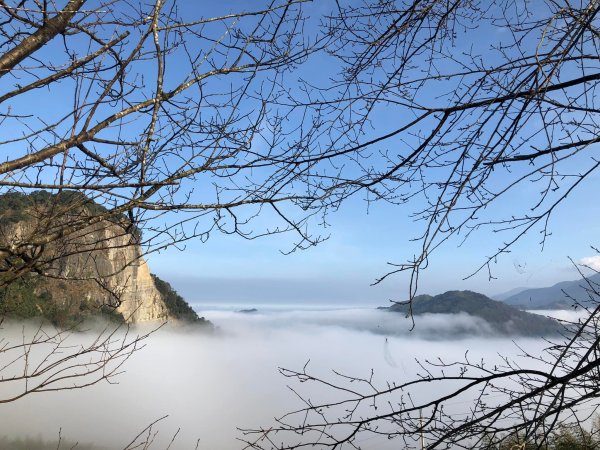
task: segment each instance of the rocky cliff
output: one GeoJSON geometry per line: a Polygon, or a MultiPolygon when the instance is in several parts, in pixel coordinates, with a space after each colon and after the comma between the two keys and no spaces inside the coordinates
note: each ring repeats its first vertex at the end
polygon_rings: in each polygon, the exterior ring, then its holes
{"type": "Polygon", "coordinates": [[[140,234],[127,220],[111,218],[94,222],[88,219],[102,213],[103,208],[78,194],[70,194],[64,199],[52,194],[39,192],[34,195],[6,194],[0,197],[0,243],[4,245],[3,274],[10,274],[13,266],[30,264],[32,269],[13,286],[3,293],[4,312],[10,315],[13,311],[22,311],[21,316],[27,316],[38,311],[39,315],[51,317],[60,324],[81,316],[92,315],[97,311],[108,311],[128,322],[164,321],[168,318],[177,318],[177,313],[171,314],[163,296],[159,291],[143,257],[139,241],[140,234]],[[77,224],[76,230],[68,229],[73,224],[77,224]],[[93,223],[81,227],[86,221],[93,223]]]}
{"type": "Polygon", "coordinates": [[[48,292],[56,303],[69,308],[78,307],[100,307],[104,305],[112,307],[128,322],[139,322],[165,320],[168,318],[168,310],[162,297],[156,287],[148,266],[142,256],[140,247],[129,233],[118,225],[104,220],[96,225],[86,228],[65,240],[61,240],[59,245],[52,248],[48,255],[51,259],[45,272],[46,277],[37,283],[36,292],[41,294],[48,292]]]}

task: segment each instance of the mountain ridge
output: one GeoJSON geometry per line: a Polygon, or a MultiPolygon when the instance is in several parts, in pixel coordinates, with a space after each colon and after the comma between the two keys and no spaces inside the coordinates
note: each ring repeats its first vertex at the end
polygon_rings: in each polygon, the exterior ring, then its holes
{"type": "Polygon", "coordinates": [[[528,289],[504,299],[503,303],[513,306],[526,309],[572,309],[575,305],[574,299],[584,305],[590,302],[589,289],[588,281],[593,284],[596,288],[600,290],[600,273],[596,273],[588,277],[570,281],[563,281],[547,287],[528,289]]]}
{"type": "MultiPolygon", "coordinates": [[[[451,314],[466,313],[472,316],[482,319],[487,322],[496,333],[503,335],[515,335],[531,337],[545,336],[558,334],[564,327],[556,320],[531,313],[525,312],[476,292],[470,291],[448,291],[435,296],[427,295],[419,295],[414,298],[411,306],[412,314],[416,315],[429,314],[451,314]]],[[[409,314],[409,305],[398,303],[388,307],[380,307],[379,309],[409,314]]]]}

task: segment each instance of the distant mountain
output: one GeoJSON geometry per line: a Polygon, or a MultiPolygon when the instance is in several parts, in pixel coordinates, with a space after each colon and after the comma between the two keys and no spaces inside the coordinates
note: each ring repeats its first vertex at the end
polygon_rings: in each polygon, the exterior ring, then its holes
{"type": "MultiPolygon", "coordinates": [[[[422,295],[415,297],[412,304],[412,311],[414,315],[429,314],[449,314],[466,313],[472,316],[481,318],[487,322],[495,332],[502,335],[539,336],[547,336],[559,333],[563,326],[557,321],[538,315],[525,312],[500,302],[493,300],[482,294],[470,291],[450,291],[436,296],[422,295]]],[[[400,312],[406,314],[408,310],[408,305],[395,304],[384,309],[394,312],[400,312]]]]}
{"type": "Polygon", "coordinates": [[[495,296],[489,297],[494,300],[503,301],[508,298],[515,295],[528,289],[528,288],[524,287],[520,287],[518,288],[514,288],[502,293],[494,295],[495,296]]]}
{"type": "MultiPolygon", "coordinates": [[[[580,280],[560,282],[550,287],[524,290],[503,300],[506,304],[525,309],[568,309],[573,307],[574,303],[572,299],[568,298],[566,294],[579,301],[584,305],[590,301],[588,281],[581,279],[580,280]]],[[[587,279],[597,287],[600,288],[600,274],[594,274],[587,279]]]]}

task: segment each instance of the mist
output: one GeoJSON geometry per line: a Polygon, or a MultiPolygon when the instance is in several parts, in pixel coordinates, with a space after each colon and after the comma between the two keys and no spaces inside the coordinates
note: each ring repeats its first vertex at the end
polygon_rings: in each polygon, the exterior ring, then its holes
{"type": "MultiPolygon", "coordinates": [[[[171,449],[196,448],[210,450],[243,448],[237,427],[250,428],[271,425],[274,418],[303,405],[288,385],[315,401],[328,394],[308,384],[297,385],[279,373],[278,367],[300,370],[307,364],[312,373],[332,377],[332,370],[359,377],[367,377],[373,369],[376,383],[409,381],[419,370],[416,359],[462,360],[467,349],[472,359],[485,358],[491,362],[499,359],[499,355],[517,355],[521,353],[509,337],[493,336],[486,323],[466,315],[441,315],[417,317],[414,329],[410,331],[413,322],[399,315],[371,309],[322,310],[270,311],[248,314],[225,311],[199,311],[219,328],[212,334],[170,327],[162,328],[148,338],[145,347],[133,355],[123,366],[124,372],[114,379],[118,384],[101,383],[84,389],[29,395],[17,401],[1,405],[3,420],[1,434],[9,438],[36,438],[56,441],[59,431],[63,439],[114,449],[123,448],[150,423],[166,415],[152,430],[159,432],[151,449],[164,449],[178,431],[171,449]]],[[[362,443],[365,449],[399,448],[399,443],[382,437],[362,443]]],[[[538,352],[548,344],[540,339],[519,339],[518,344],[525,349],[538,352]]],[[[4,338],[21,339],[18,328],[4,327],[4,338]]],[[[469,398],[455,404],[456,408],[469,408],[469,398]]]]}

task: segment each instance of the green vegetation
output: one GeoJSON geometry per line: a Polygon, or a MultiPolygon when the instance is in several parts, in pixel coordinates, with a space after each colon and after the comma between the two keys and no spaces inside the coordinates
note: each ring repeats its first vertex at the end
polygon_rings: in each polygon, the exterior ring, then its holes
{"type": "Polygon", "coordinates": [[[107,209],[88,198],[83,193],[76,191],[64,191],[54,194],[44,190],[38,190],[27,194],[18,192],[13,192],[0,195],[0,224],[12,224],[31,219],[29,212],[31,208],[40,207],[59,206],[63,207],[72,205],[76,205],[84,207],[92,214],[98,214],[107,212],[107,209]]]}
{"type": "Polygon", "coordinates": [[[43,208],[49,210],[53,208],[57,209],[56,214],[57,219],[67,211],[74,214],[78,214],[84,211],[90,216],[106,215],[106,220],[118,224],[124,224],[135,237],[140,241],[142,234],[141,230],[136,226],[130,226],[130,220],[125,214],[111,215],[108,209],[90,198],[80,191],[65,190],[57,193],[52,193],[45,190],[37,190],[29,193],[13,192],[0,195],[0,225],[9,225],[33,219],[32,210],[43,208]]]}
{"type": "MultiPolygon", "coordinates": [[[[43,287],[43,280],[35,274],[30,274],[29,276],[16,280],[6,287],[0,289],[0,316],[17,320],[40,318],[62,328],[70,328],[89,318],[96,317],[102,317],[108,320],[120,323],[124,321],[122,315],[106,305],[100,306],[93,305],[86,301],[72,298],[67,301],[54,299],[51,290],[43,287]]],[[[58,282],[53,288],[58,295],[62,289],[67,289],[66,282],[58,282]]]]}
{"type": "Polygon", "coordinates": [[[175,290],[171,285],[154,274],[151,274],[156,287],[162,296],[168,310],[169,316],[185,322],[203,325],[208,325],[212,326],[211,322],[207,320],[203,317],[199,317],[193,309],[175,290]]]}
{"type": "MultiPolygon", "coordinates": [[[[413,298],[412,311],[413,315],[428,314],[450,314],[465,313],[485,320],[496,333],[508,335],[539,336],[546,336],[559,333],[563,329],[559,322],[542,316],[524,312],[503,303],[491,299],[482,294],[470,291],[450,291],[436,296],[422,295],[413,298]]],[[[388,308],[381,308],[394,312],[409,313],[408,305],[402,304],[396,304],[388,308]]]]}
{"type": "Polygon", "coordinates": [[[42,315],[48,314],[51,307],[51,295],[37,296],[34,291],[34,283],[31,276],[23,279],[17,279],[8,286],[0,289],[0,313],[3,316],[22,319],[36,317],[42,315]]]}

